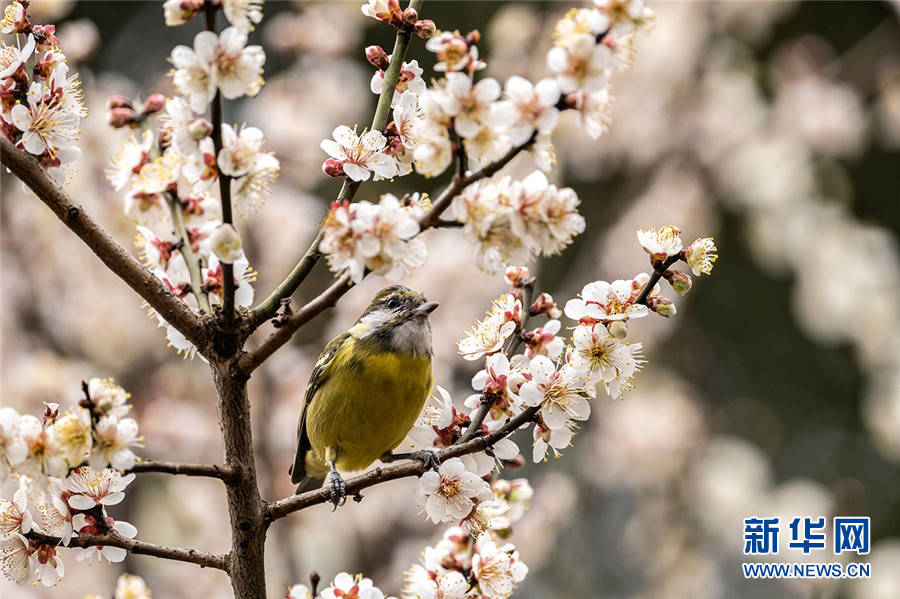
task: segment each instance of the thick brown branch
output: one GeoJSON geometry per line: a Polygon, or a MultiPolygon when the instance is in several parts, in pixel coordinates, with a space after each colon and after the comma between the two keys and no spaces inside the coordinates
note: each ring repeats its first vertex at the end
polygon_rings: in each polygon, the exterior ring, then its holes
{"type": "Polygon", "coordinates": [[[334,306],[340,297],[344,295],[353,285],[348,274],[344,274],[323,292],[285,320],[279,328],[267,338],[257,348],[243,356],[238,362],[238,370],[244,375],[248,375],[279,348],[290,340],[293,335],[300,327],[325,310],[334,306]]]}
{"type": "MultiPolygon", "coordinates": [[[[436,452],[438,459],[442,461],[452,458],[483,451],[514,432],[523,425],[532,422],[540,407],[529,407],[495,431],[443,449],[436,452]]],[[[346,481],[346,490],[349,496],[364,489],[388,481],[413,476],[419,476],[426,471],[426,464],[415,461],[408,463],[375,468],[359,476],[346,481]]],[[[269,504],[268,515],[273,521],[305,508],[330,501],[330,490],[322,489],[292,496],[269,504]]]]}
{"type": "Polygon", "coordinates": [[[227,482],[231,481],[237,478],[235,471],[230,465],[208,464],[194,464],[148,461],[142,461],[137,463],[130,469],[126,472],[141,473],[148,473],[153,472],[187,476],[217,478],[227,482]]]}
{"type": "MultiPolygon", "coordinates": [[[[98,546],[105,546],[118,547],[136,555],[146,555],[166,559],[191,563],[204,567],[214,568],[227,571],[227,561],[225,556],[198,551],[190,548],[181,548],[158,545],[124,537],[114,531],[101,536],[81,535],[72,538],[68,547],[86,548],[98,546]]],[[[24,536],[43,544],[57,546],[62,544],[62,539],[45,535],[32,531],[24,536]]]]}
{"type": "Polygon", "coordinates": [[[53,181],[48,176],[36,158],[17,148],[4,136],[0,136],[0,162],[30,188],[56,215],[74,233],[94,252],[107,267],[127,284],[167,321],[179,331],[203,353],[206,343],[201,319],[183,302],[177,298],[147,269],[118,243],[53,181]]]}

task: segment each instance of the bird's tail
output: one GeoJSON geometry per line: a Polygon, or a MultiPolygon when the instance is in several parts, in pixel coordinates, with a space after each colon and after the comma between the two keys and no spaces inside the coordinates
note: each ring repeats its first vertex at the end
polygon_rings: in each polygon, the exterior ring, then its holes
{"type": "Polygon", "coordinates": [[[300,482],[295,491],[297,495],[301,494],[308,491],[318,490],[322,486],[324,479],[320,478],[316,478],[309,476],[305,476],[300,482]]]}

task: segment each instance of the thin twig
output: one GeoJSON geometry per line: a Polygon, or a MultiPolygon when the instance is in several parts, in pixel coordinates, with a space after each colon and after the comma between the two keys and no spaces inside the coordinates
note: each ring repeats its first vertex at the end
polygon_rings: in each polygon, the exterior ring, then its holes
{"type": "Polygon", "coordinates": [[[512,161],[518,154],[532,145],[536,137],[536,131],[526,142],[511,149],[500,159],[467,176],[456,175],[444,190],[433,203],[431,209],[420,219],[419,223],[422,230],[443,224],[441,216],[453,199],[469,186],[478,181],[492,176],[512,161]]]}
{"type": "MultiPolygon", "coordinates": [[[[211,120],[213,127],[212,136],[217,168],[223,223],[233,224],[231,193],[231,177],[222,173],[218,163],[219,157],[223,147],[222,136],[222,130],[223,116],[221,91],[217,90],[211,105],[211,120]]],[[[233,264],[221,262],[223,282],[223,292],[222,313],[225,324],[231,324],[234,319],[234,310],[235,288],[233,264]]],[[[206,3],[206,30],[216,33],[215,19],[218,7],[211,3],[206,3]]]]}
{"type": "Polygon", "coordinates": [[[129,286],[169,323],[180,332],[203,353],[207,343],[201,319],[182,301],[174,296],[165,285],[117,242],[55,183],[48,176],[36,157],[16,148],[5,136],[0,136],[0,162],[29,187],[43,203],[47,205],[61,221],[81,239],[106,266],[129,286]]]}
{"type": "MultiPolygon", "coordinates": [[[[441,461],[485,450],[511,434],[523,425],[532,422],[540,407],[536,406],[528,408],[507,422],[498,430],[443,449],[436,452],[437,457],[441,461]]],[[[377,467],[357,477],[346,481],[346,493],[352,495],[364,489],[388,481],[413,476],[418,476],[425,472],[428,466],[418,460],[409,463],[383,467],[377,467]]],[[[289,497],[269,504],[268,515],[271,520],[275,520],[311,506],[330,501],[330,491],[326,488],[289,497]]]]}
{"type": "Polygon", "coordinates": [[[279,348],[290,340],[293,335],[300,327],[325,310],[334,306],[339,298],[345,294],[353,285],[348,274],[344,274],[323,292],[285,320],[282,325],[278,328],[255,349],[241,357],[237,364],[238,369],[244,376],[248,375],[279,348]]]}
{"type": "MultiPolygon", "coordinates": [[[[133,554],[154,556],[160,558],[191,563],[204,567],[208,567],[227,571],[227,561],[226,556],[197,551],[191,548],[170,547],[127,538],[115,531],[100,536],[80,534],[72,539],[67,547],[86,548],[100,546],[119,547],[133,554]]],[[[23,536],[42,544],[56,546],[62,545],[62,539],[32,531],[23,536]]]]}
{"type": "MultiPolygon", "coordinates": [[[[532,279],[532,282],[525,284],[522,291],[522,313],[520,325],[514,333],[516,335],[515,340],[511,345],[509,353],[511,355],[515,354],[524,336],[523,336],[527,322],[530,316],[529,309],[533,298],[534,290],[534,283],[532,279]]],[[[483,422],[489,411],[493,401],[487,400],[483,394],[479,405],[476,409],[471,418],[470,423],[458,441],[458,443],[463,443],[471,439],[476,435],[480,433],[483,422]]]]}
{"type": "MultiPolygon", "coordinates": [[[[303,255],[288,275],[265,300],[253,309],[254,328],[273,317],[279,308],[281,300],[292,295],[311,271],[321,256],[318,249],[322,236],[321,230],[303,255]]],[[[392,100],[407,52],[411,36],[411,32],[401,29],[397,32],[390,62],[384,76],[383,88],[380,94],[370,129],[380,131],[386,128],[390,119],[392,100]]],[[[361,183],[345,178],[336,200],[337,202],[352,201],[361,183]]],[[[420,12],[424,0],[412,0],[409,6],[420,12]]]]}
{"type": "Polygon", "coordinates": [[[137,463],[126,472],[141,473],[165,473],[175,475],[216,478],[228,482],[236,478],[236,473],[230,465],[176,463],[152,461],[142,461],[137,463]]]}
{"type": "Polygon", "coordinates": [[[635,299],[634,304],[642,304],[646,305],[649,294],[665,273],[671,266],[681,259],[681,254],[669,256],[658,266],[656,266],[647,283],[641,290],[637,298],[635,299]]]}
{"type": "Polygon", "coordinates": [[[179,250],[185,260],[189,273],[192,291],[201,309],[208,314],[212,312],[207,293],[203,289],[203,284],[199,260],[193,251],[187,231],[184,223],[180,200],[171,193],[165,192],[166,201],[169,205],[175,232],[181,241],[179,250]]]}

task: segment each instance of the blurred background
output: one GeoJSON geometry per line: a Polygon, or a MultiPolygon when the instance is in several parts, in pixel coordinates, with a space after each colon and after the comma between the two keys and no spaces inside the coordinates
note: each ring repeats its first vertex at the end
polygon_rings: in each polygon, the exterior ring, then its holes
{"type": "MultiPolygon", "coordinates": [[[[629,337],[643,342],[649,362],[622,403],[598,398],[592,417],[560,459],[503,474],[528,477],[537,494],[512,538],[531,570],[515,597],[677,598],[834,597],[853,599],[900,598],[900,173],[900,5],[896,2],[649,2],[658,15],[656,28],[638,41],[634,67],[618,81],[611,133],[592,142],[566,114],[555,136],[559,161],[551,179],[578,191],[588,228],[565,253],[537,264],[538,286],[563,303],[589,281],[631,277],[649,266],[633,234],[639,226],[680,225],[685,241],[714,234],[720,255],[712,276],[697,280],[673,319],[647,318],[633,323],[629,337]],[[844,514],[872,516],[872,578],[867,581],[749,581],[742,578],[743,518],[758,515],[827,517],[844,514]]],[[[216,463],[222,456],[209,371],[199,359],[187,362],[165,347],[163,331],[145,317],[138,298],[122,285],[48,211],[5,172],[2,179],[2,404],[36,414],[43,402],[76,403],[82,379],[112,376],[131,393],[149,459],[216,463]]],[[[252,39],[266,47],[265,88],[255,100],[225,103],[226,120],[259,126],[282,162],[281,177],[265,209],[240,223],[259,293],[268,293],[306,247],[340,183],[322,176],[319,143],[337,124],[369,122],[374,104],[362,48],[375,42],[390,49],[393,31],[360,14],[358,2],[270,2],[252,39]]],[[[109,94],[171,93],[166,58],[174,44],[190,44],[201,23],[167,29],[159,2],[33,2],[32,21],[57,23],[61,45],[81,75],[91,116],[83,124],[82,155],[67,190],[129,247],[135,232],[102,172],[126,134],[106,126],[104,101],[109,94]]],[[[339,571],[363,572],[386,592],[399,593],[404,571],[442,531],[415,514],[412,479],[378,487],[334,514],[321,505],[273,525],[267,548],[270,597],[280,597],[315,568],[326,581],[339,571]]],[[[371,277],[257,371],[250,382],[259,464],[266,499],[289,495],[296,418],[313,361],[330,336],[348,327],[384,281],[371,277]]],[[[501,277],[480,274],[457,230],[429,233],[429,263],[406,282],[442,304],[435,316],[435,380],[462,402],[477,365],[457,358],[454,341],[505,287],[501,277]]],[[[480,29],[490,77],[542,77],[554,22],[576,2],[428,2],[423,12],[442,29],[480,29]]],[[[135,524],[144,540],[225,553],[228,547],[224,493],[220,482],[142,474],[112,514],[135,524]]],[[[130,555],[122,565],[90,567],[68,558],[64,584],[53,590],[0,584],[3,598],[109,596],[122,569],[145,577],[157,598],[231,597],[224,574],[130,555]]],[[[357,198],[373,200],[386,191],[439,191],[444,181],[410,176],[392,184],[365,185],[357,198]]],[[[299,295],[309,299],[327,284],[332,275],[320,264],[299,295]]],[[[409,54],[427,68],[433,59],[416,39],[409,54]]],[[[522,176],[532,168],[523,156],[509,168],[522,176]]],[[[811,561],[835,560],[829,548],[811,561]]],[[[778,559],[803,561],[793,550],[778,559]]]]}

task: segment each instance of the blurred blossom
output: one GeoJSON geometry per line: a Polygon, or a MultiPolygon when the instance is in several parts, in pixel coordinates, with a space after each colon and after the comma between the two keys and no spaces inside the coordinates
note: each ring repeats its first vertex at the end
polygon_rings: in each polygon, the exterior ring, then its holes
{"type": "Polygon", "coordinates": [[[776,122],[780,128],[794,131],[815,153],[835,157],[846,157],[856,155],[862,147],[867,125],[859,96],[851,86],[834,83],[821,78],[811,76],[786,82],[779,90],[774,108],[776,122]]]}
{"type": "Polygon", "coordinates": [[[863,418],[873,438],[876,448],[887,458],[900,463],[900,371],[893,369],[881,373],[875,376],[866,393],[863,408],[863,418]]]}
{"type": "Polygon", "coordinates": [[[79,19],[65,23],[59,28],[57,36],[60,40],[60,45],[66,49],[68,59],[76,64],[83,63],[92,58],[100,43],[100,36],[97,26],[90,19],[79,19]]]}
{"type": "Polygon", "coordinates": [[[900,592],[900,540],[892,537],[875,543],[871,551],[870,555],[866,556],[866,561],[871,563],[872,577],[868,579],[850,581],[846,583],[852,599],[891,599],[897,597],[900,592]]]}

